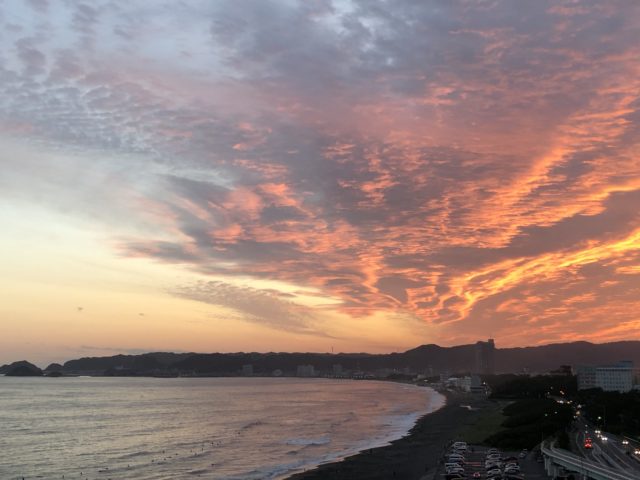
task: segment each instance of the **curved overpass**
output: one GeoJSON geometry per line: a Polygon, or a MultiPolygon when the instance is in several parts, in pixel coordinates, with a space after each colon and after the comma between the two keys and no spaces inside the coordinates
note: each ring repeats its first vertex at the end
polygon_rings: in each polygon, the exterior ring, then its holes
{"type": "Polygon", "coordinates": [[[544,458],[546,472],[553,477],[558,475],[563,471],[577,473],[579,479],[604,480],[629,480],[633,478],[633,474],[622,470],[615,470],[596,463],[573,454],[565,450],[557,448],[552,445],[544,444],[540,447],[544,458]]]}

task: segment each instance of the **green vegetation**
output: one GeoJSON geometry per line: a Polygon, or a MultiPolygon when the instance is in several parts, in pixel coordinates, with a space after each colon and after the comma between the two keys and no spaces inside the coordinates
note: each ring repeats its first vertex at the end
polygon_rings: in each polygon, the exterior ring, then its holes
{"type": "Polygon", "coordinates": [[[484,443],[507,449],[531,448],[543,438],[555,436],[558,446],[569,449],[569,438],[566,432],[573,419],[573,409],[570,405],[558,403],[555,399],[564,398],[573,401],[573,405],[582,404],[582,413],[594,424],[610,432],[640,438],[640,392],[636,391],[625,393],[607,392],[597,389],[578,391],[576,377],[568,374],[562,369],[555,375],[529,377],[524,375],[493,375],[482,379],[492,388],[492,399],[513,400],[501,412],[504,416],[500,430],[490,434],[484,438],[484,443]]]}
{"type": "Polygon", "coordinates": [[[571,407],[565,404],[559,404],[555,400],[546,398],[540,399],[533,399],[529,398],[516,401],[505,407],[502,412],[507,418],[502,424],[504,429],[486,438],[485,443],[504,449],[511,450],[526,448],[532,448],[543,439],[551,435],[558,436],[561,432],[565,432],[566,427],[570,424],[573,414],[571,407]]]}
{"type": "Polygon", "coordinates": [[[560,375],[538,376],[532,377],[521,375],[495,375],[482,378],[492,389],[492,398],[499,407],[490,409],[479,418],[478,424],[468,429],[464,436],[470,442],[483,443],[509,450],[532,448],[544,438],[554,435],[560,444],[568,446],[569,441],[566,431],[572,421],[573,411],[569,405],[559,403],[553,398],[572,395],[577,392],[576,378],[570,375],[562,374],[560,375]]]}
{"type": "Polygon", "coordinates": [[[502,424],[507,417],[503,413],[503,408],[511,402],[497,401],[493,401],[490,405],[483,407],[474,423],[466,426],[459,432],[459,437],[472,444],[482,444],[486,438],[494,434],[500,430],[502,424]]]}
{"type": "Polygon", "coordinates": [[[575,376],[571,375],[550,375],[529,377],[524,375],[497,375],[487,376],[482,379],[491,387],[493,398],[507,398],[511,399],[532,398],[545,398],[549,396],[574,396],[577,392],[577,380],[575,376]]]}
{"type": "Polygon", "coordinates": [[[581,390],[575,397],[575,401],[583,406],[582,411],[585,416],[594,424],[602,427],[612,433],[623,434],[631,436],[640,437],[640,392],[636,391],[632,391],[627,393],[609,392],[603,392],[601,389],[581,390]]]}

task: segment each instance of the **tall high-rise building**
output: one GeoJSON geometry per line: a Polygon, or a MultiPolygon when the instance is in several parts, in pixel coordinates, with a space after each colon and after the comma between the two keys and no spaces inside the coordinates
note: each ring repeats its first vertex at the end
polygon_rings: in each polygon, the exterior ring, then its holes
{"type": "Polygon", "coordinates": [[[475,345],[475,373],[484,374],[493,374],[495,371],[495,346],[494,339],[489,339],[485,342],[479,340],[475,345]]]}

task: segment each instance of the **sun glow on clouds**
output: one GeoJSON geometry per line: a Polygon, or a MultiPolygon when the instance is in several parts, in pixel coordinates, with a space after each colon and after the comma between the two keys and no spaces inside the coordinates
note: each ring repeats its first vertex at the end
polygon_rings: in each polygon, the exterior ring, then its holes
{"type": "MultiPolygon", "coordinates": [[[[246,340],[261,351],[281,333],[313,350],[325,350],[328,341],[349,350],[390,350],[426,342],[467,342],[491,332],[503,346],[584,338],[597,341],[640,336],[638,319],[640,197],[640,61],[636,53],[640,31],[640,7],[624,2],[467,2],[251,0],[189,3],[177,10],[172,2],[102,2],[56,5],[46,2],[0,4],[0,137],[3,147],[0,197],[10,213],[9,229],[40,208],[61,224],[82,224],[119,269],[154,261],[161,280],[151,282],[160,300],[204,309],[226,325],[241,325],[243,333],[268,331],[264,345],[246,340]]],[[[245,349],[230,330],[223,340],[204,345],[185,333],[176,348],[245,349]]],[[[32,250],[46,252],[46,239],[37,237],[57,225],[47,220],[31,234],[32,250]]],[[[21,274],[37,285],[40,273],[33,265],[21,274]]],[[[15,255],[16,243],[3,251],[7,258],[15,255]]],[[[107,308],[98,323],[107,329],[107,308]]],[[[175,331],[182,329],[176,312],[175,331]]]]}

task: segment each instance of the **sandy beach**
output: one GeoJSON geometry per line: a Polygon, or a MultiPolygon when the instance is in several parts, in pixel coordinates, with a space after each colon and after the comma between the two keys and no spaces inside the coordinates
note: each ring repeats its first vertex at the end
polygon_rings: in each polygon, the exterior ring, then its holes
{"type": "Polygon", "coordinates": [[[457,438],[460,431],[477,419],[483,404],[487,404],[487,400],[479,400],[467,395],[447,394],[447,404],[442,408],[419,419],[408,435],[386,446],[364,451],[338,462],[321,465],[316,468],[291,476],[287,480],[323,480],[330,479],[343,480],[424,479],[431,480],[441,459],[448,442],[457,438]],[[461,406],[473,404],[474,410],[461,406]]]}

